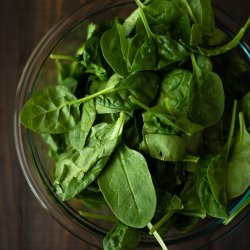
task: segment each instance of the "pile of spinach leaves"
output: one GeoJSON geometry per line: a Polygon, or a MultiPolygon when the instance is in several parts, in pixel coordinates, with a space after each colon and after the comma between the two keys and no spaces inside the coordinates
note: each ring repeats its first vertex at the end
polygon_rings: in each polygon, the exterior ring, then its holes
{"type": "Polygon", "coordinates": [[[110,207],[114,216],[108,216],[80,211],[81,216],[117,221],[115,225],[103,241],[104,249],[135,249],[141,237],[143,228],[149,227],[149,235],[153,234],[163,249],[167,249],[161,237],[173,228],[183,233],[189,231],[202,219],[209,217],[231,220],[226,207],[229,200],[241,196],[250,186],[250,107],[249,62],[244,61],[235,49],[250,24],[250,18],[235,37],[229,40],[223,31],[216,27],[210,0],[148,0],[144,2],[136,0],[138,8],[124,20],[115,19],[109,22],[100,24],[90,24],[87,31],[87,39],[74,56],[60,55],[52,55],[58,68],[58,84],[45,87],[36,93],[26,102],[20,115],[20,119],[23,125],[42,136],[49,147],[49,153],[55,163],[52,179],[55,191],[62,200],[79,199],[89,208],[100,209],[104,204],[110,207]]]}

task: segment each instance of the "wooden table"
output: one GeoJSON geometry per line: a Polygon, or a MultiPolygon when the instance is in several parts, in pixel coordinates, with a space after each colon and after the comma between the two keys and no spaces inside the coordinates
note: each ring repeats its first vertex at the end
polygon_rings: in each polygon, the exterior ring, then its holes
{"type": "MultiPolygon", "coordinates": [[[[10,249],[17,250],[45,250],[49,249],[54,250],[82,250],[93,249],[69,233],[50,217],[43,209],[37,201],[30,190],[22,174],[16,154],[13,137],[13,114],[15,103],[15,93],[19,78],[26,62],[30,54],[38,42],[51,27],[80,4],[86,2],[86,0],[1,0],[0,7],[0,114],[2,114],[0,125],[0,250],[6,250],[10,249]]],[[[249,221],[228,237],[216,243],[207,249],[222,250],[239,249],[244,250],[249,249],[250,245],[249,229],[250,224],[249,221]]],[[[214,0],[218,6],[223,6],[234,18],[242,23],[250,13],[250,0],[244,0],[239,1],[229,0],[214,0]]]]}

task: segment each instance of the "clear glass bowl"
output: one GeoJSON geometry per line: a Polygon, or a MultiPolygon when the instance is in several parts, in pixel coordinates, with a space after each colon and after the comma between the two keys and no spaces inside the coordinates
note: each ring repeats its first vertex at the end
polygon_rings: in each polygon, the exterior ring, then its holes
{"type": "MultiPolygon", "coordinates": [[[[102,0],[96,0],[81,6],[49,31],[36,47],[28,61],[22,75],[18,86],[16,100],[16,107],[14,119],[15,140],[18,157],[25,177],[31,189],[38,200],[41,204],[59,223],[76,236],[97,248],[102,249],[102,239],[106,234],[111,225],[100,221],[94,221],[81,217],[78,212],[82,205],[77,201],[72,201],[67,203],[61,202],[53,191],[51,183],[51,171],[53,167],[53,161],[48,157],[47,147],[40,137],[23,127],[19,121],[19,114],[25,102],[31,95],[44,86],[50,84],[55,84],[57,81],[56,66],[54,61],[49,58],[50,53],[74,55],[78,47],[85,39],[86,26],[91,22],[100,23],[104,20],[109,20],[117,16],[123,18],[135,8],[134,3],[121,1],[115,1],[115,4],[104,3],[102,0]]],[[[217,240],[223,237],[234,230],[249,217],[249,210],[245,209],[232,223],[227,226],[223,225],[221,220],[212,219],[204,221],[189,233],[183,234],[172,232],[165,237],[166,245],[177,245],[171,249],[190,249],[190,246],[200,248],[217,240]]],[[[239,29],[238,25],[226,13],[216,7],[214,10],[218,25],[226,31],[229,35],[236,33],[239,29]]],[[[159,248],[154,239],[147,238],[143,238],[139,245],[139,249],[150,249],[159,248]]],[[[250,62],[250,49],[243,41],[240,45],[240,52],[244,58],[250,62]]],[[[230,211],[236,209],[250,194],[249,190],[245,196],[231,204],[230,211]]]]}

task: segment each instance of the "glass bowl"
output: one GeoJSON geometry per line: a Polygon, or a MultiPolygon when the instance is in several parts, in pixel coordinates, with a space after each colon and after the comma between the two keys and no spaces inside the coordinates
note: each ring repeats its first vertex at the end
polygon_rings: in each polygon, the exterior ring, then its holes
{"type": "MultiPolygon", "coordinates": [[[[54,61],[48,58],[51,53],[60,54],[74,55],[77,48],[81,45],[85,38],[87,25],[91,22],[100,23],[104,20],[109,20],[117,16],[123,18],[135,8],[134,2],[115,1],[115,4],[105,3],[101,0],[96,0],[81,6],[49,31],[36,47],[29,59],[22,74],[17,90],[16,108],[14,118],[15,142],[18,156],[23,173],[33,193],[44,208],[64,227],[76,236],[89,244],[97,248],[102,249],[102,241],[111,225],[107,223],[83,218],[77,213],[82,205],[78,201],[63,202],[59,199],[53,190],[51,183],[51,171],[53,167],[53,162],[48,155],[48,148],[40,137],[23,127],[19,121],[19,114],[24,104],[29,97],[44,86],[50,84],[55,84],[57,81],[56,66],[54,61]]],[[[190,246],[200,248],[217,240],[223,237],[234,230],[249,217],[249,210],[245,209],[242,213],[227,226],[223,225],[222,220],[216,219],[205,220],[196,227],[189,233],[183,234],[172,232],[166,236],[165,240],[167,246],[173,246],[172,249],[189,249],[190,246]]],[[[216,7],[214,10],[218,26],[219,26],[230,35],[236,33],[240,27],[226,13],[216,7]]],[[[138,249],[151,249],[158,248],[156,240],[148,238],[143,238],[139,245],[138,249]]],[[[242,41],[238,49],[242,55],[246,60],[250,61],[250,48],[242,41]]],[[[250,194],[249,190],[244,197],[230,204],[230,211],[236,209],[250,194]]],[[[102,212],[109,212],[104,209],[102,212]]]]}

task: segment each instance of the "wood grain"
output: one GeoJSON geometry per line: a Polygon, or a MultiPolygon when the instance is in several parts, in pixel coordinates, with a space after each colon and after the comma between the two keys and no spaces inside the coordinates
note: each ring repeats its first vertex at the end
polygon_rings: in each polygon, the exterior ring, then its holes
{"type": "MultiPolygon", "coordinates": [[[[19,78],[26,62],[30,54],[38,42],[49,29],[63,17],[79,5],[87,1],[81,0],[1,0],[0,11],[0,114],[2,114],[0,125],[0,250],[45,250],[49,249],[58,250],[88,250],[93,249],[69,233],[51,218],[43,209],[34,197],[29,188],[22,174],[16,155],[13,136],[13,114],[15,106],[15,93],[19,78]]],[[[216,250],[223,249],[239,249],[244,250],[249,249],[250,241],[248,233],[250,228],[248,222],[233,234],[208,248],[216,250]]],[[[249,0],[236,1],[230,0],[216,1],[216,4],[232,10],[231,13],[237,20],[241,20],[250,14],[249,0]]]]}

